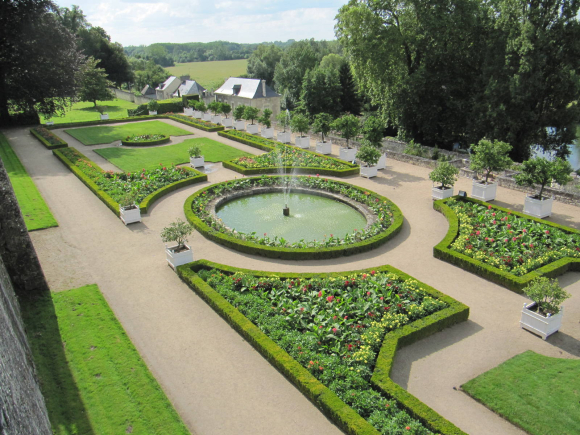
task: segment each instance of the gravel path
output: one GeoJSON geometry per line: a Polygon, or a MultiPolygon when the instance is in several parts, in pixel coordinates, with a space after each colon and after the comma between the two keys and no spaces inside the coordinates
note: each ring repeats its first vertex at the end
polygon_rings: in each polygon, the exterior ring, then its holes
{"type": "MultiPolygon", "coordinates": [[[[332,434],[341,432],[182,282],[166,264],[163,244],[159,237],[161,229],[176,218],[184,218],[183,203],[193,192],[210,184],[242,176],[215,164],[208,171],[209,181],[174,192],[158,201],[140,223],[125,227],[116,216],[25,129],[13,129],[4,131],[59,223],[60,227],[30,233],[52,291],[58,291],[96,282],[138,350],[193,434],[332,434]]],[[[580,273],[568,273],[559,280],[574,297],[565,302],[566,311],[562,331],[545,341],[519,328],[519,313],[525,298],[433,257],[432,249],[446,234],[448,226],[444,216],[433,210],[427,169],[388,159],[386,168],[374,179],[350,177],[346,181],[375,191],[393,200],[403,212],[405,221],[402,233],[382,247],[367,253],[338,259],[305,262],[272,260],[240,253],[210,242],[197,233],[191,240],[195,257],[249,269],[306,272],[343,271],[390,264],[470,306],[471,314],[468,321],[400,350],[397,355],[392,375],[395,381],[468,433],[476,435],[524,433],[459,391],[459,385],[529,348],[544,355],[580,359],[580,273]]],[[[580,208],[555,202],[552,221],[580,229],[580,208]]],[[[522,211],[524,194],[499,187],[497,204],[522,211]]],[[[199,137],[209,137],[255,155],[256,149],[176,123],[199,137]]],[[[66,140],[98,163],[97,154],[68,136],[66,140]]],[[[470,180],[460,179],[455,188],[471,192],[470,180]]]]}

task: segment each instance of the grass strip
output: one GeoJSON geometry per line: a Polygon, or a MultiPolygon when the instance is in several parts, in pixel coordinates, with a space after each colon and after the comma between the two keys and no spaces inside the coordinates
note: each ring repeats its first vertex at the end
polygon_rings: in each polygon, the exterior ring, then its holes
{"type": "Polygon", "coordinates": [[[58,293],[24,304],[23,312],[29,338],[54,433],[59,435],[86,434],[120,434],[127,433],[150,434],[190,434],[145,364],[95,284],[79,288],[58,293]]]}
{"type": "MultiPolygon", "coordinates": [[[[56,124],[73,123],[78,122],[95,121],[100,120],[100,114],[99,112],[92,102],[77,102],[72,104],[70,110],[67,110],[64,116],[56,116],[49,119],[56,124]]],[[[98,106],[102,108],[104,113],[108,113],[110,119],[122,118],[127,117],[127,109],[134,109],[138,106],[135,103],[120,99],[115,99],[111,100],[98,102],[98,106]]],[[[43,123],[49,120],[40,115],[43,123]]]]}
{"type": "Polygon", "coordinates": [[[19,159],[11,147],[6,137],[0,132],[0,155],[11,182],[28,231],[38,230],[58,226],[58,224],[34,183],[19,159]]]}
{"type": "Polygon", "coordinates": [[[90,145],[105,144],[126,138],[126,136],[152,134],[163,134],[169,136],[176,136],[189,135],[193,133],[173,126],[161,121],[147,121],[139,123],[132,123],[114,126],[103,126],[87,127],[75,129],[68,129],[64,131],[86,145],[90,145]]]}
{"type": "Polygon", "coordinates": [[[580,418],[580,408],[578,404],[580,400],[580,361],[576,360],[545,357],[530,350],[516,356],[462,385],[463,390],[492,410],[532,435],[557,435],[578,433],[580,418]]]}

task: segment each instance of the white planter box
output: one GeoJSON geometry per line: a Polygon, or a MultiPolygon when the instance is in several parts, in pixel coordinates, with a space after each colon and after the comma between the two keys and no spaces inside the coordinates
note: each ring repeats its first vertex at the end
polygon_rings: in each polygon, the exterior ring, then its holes
{"type": "Polygon", "coordinates": [[[157,115],[157,111],[149,111],[149,113],[148,111],[149,115],[157,115]]]}
{"type": "Polygon", "coordinates": [[[286,143],[286,144],[291,142],[291,133],[289,132],[278,132],[277,135],[277,139],[279,142],[286,143]]]}
{"type": "Polygon", "coordinates": [[[127,225],[132,223],[141,222],[141,217],[140,208],[136,205],[132,208],[120,207],[120,219],[127,225]]]}
{"type": "Polygon", "coordinates": [[[203,120],[206,121],[211,122],[212,116],[211,114],[203,114],[203,120]]]}
{"type": "Polygon", "coordinates": [[[262,128],[261,135],[264,138],[269,139],[273,138],[274,131],[273,128],[262,128]]]}
{"type": "Polygon", "coordinates": [[[211,117],[211,122],[217,124],[221,124],[222,118],[221,116],[217,115],[211,117]]]}
{"type": "Polygon", "coordinates": [[[194,112],[193,108],[189,107],[185,107],[187,108],[184,108],[184,115],[192,117],[194,116],[194,112]]]}
{"type": "Polygon", "coordinates": [[[520,324],[521,328],[541,336],[545,341],[546,338],[560,329],[562,323],[563,311],[563,307],[560,307],[560,311],[556,314],[552,316],[546,317],[527,308],[535,307],[535,302],[524,304],[522,310],[520,324]]]}
{"type": "Polygon", "coordinates": [[[232,118],[225,118],[223,119],[222,120],[222,125],[225,127],[229,127],[230,129],[233,125],[233,121],[232,118]]]}
{"type": "Polygon", "coordinates": [[[300,137],[302,136],[296,136],[295,138],[295,142],[296,146],[302,149],[309,149],[310,147],[310,137],[308,136],[300,137]]]}
{"type": "Polygon", "coordinates": [[[355,159],[357,150],[353,148],[340,148],[340,151],[339,158],[344,161],[353,162],[355,159]]]}
{"type": "Polygon", "coordinates": [[[381,170],[386,168],[386,154],[383,153],[379,159],[376,166],[378,170],[381,170]]]}
{"type": "Polygon", "coordinates": [[[245,123],[246,122],[237,120],[236,122],[235,120],[235,129],[240,131],[244,131],[245,129],[245,123]]]}
{"type": "Polygon", "coordinates": [[[317,152],[324,155],[331,154],[332,150],[332,146],[331,141],[327,141],[329,142],[316,142],[316,152],[317,152]]]}
{"type": "Polygon", "coordinates": [[[46,126],[50,126],[54,125],[54,121],[46,121],[45,124],[46,126]]]}
{"type": "Polygon", "coordinates": [[[545,198],[541,200],[535,199],[529,196],[526,196],[525,201],[523,213],[539,218],[543,218],[551,216],[552,212],[553,198],[545,198]]]}
{"type": "Polygon", "coordinates": [[[369,178],[376,177],[378,174],[378,170],[377,166],[373,165],[374,166],[361,166],[360,169],[360,175],[364,177],[369,178]]]}
{"type": "Polygon", "coordinates": [[[443,199],[445,199],[453,196],[453,188],[448,188],[442,189],[439,187],[433,187],[432,190],[432,198],[436,200],[443,199]]]}
{"type": "Polygon", "coordinates": [[[259,130],[259,128],[258,124],[250,124],[246,125],[246,131],[251,134],[258,134],[259,130]]]}
{"type": "Polygon", "coordinates": [[[101,114],[100,117],[101,120],[109,120],[109,115],[107,114],[101,114]]]}
{"type": "Polygon", "coordinates": [[[481,182],[474,180],[472,184],[472,197],[484,201],[490,201],[495,200],[497,191],[497,183],[493,183],[483,184],[482,185],[483,181],[481,182]]]}
{"type": "Polygon", "coordinates": [[[196,119],[201,119],[203,116],[202,112],[197,110],[194,110],[193,113],[193,117],[198,118],[196,119]]]}
{"type": "Polygon", "coordinates": [[[177,246],[166,248],[166,258],[169,265],[174,269],[178,266],[189,263],[193,261],[193,253],[191,249],[188,245],[184,245],[189,249],[181,252],[174,252],[175,247],[177,246]]]}
{"type": "Polygon", "coordinates": [[[190,156],[190,165],[195,168],[197,167],[201,167],[205,165],[204,158],[204,156],[198,157],[198,158],[190,156]]]}

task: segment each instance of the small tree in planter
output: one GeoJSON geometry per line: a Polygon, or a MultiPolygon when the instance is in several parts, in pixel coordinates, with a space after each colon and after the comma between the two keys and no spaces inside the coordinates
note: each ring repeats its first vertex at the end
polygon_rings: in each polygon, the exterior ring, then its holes
{"type": "Polygon", "coordinates": [[[161,233],[161,238],[164,243],[175,243],[175,246],[166,247],[167,262],[174,270],[177,266],[188,263],[193,261],[193,254],[190,246],[186,245],[188,236],[192,234],[195,228],[190,224],[185,222],[180,219],[178,219],[163,229],[161,233]]]}
{"type": "Polygon", "coordinates": [[[232,127],[232,121],[228,116],[231,112],[231,105],[227,103],[221,103],[221,112],[224,116],[226,118],[222,120],[222,124],[226,127],[232,127]]]}
{"type": "Polygon", "coordinates": [[[483,201],[490,201],[495,199],[497,190],[497,183],[490,183],[489,178],[493,172],[508,169],[513,163],[508,155],[512,148],[510,144],[500,141],[494,140],[493,142],[486,139],[481,139],[478,143],[471,146],[472,152],[471,157],[470,168],[476,172],[485,172],[485,179],[482,183],[478,180],[474,180],[473,185],[472,196],[483,201]]]}
{"type": "Polygon", "coordinates": [[[290,143],[291,139],[291,135],[290,132],[286,132],[286,128],[290,125],[290,117],[288,111],[283,111],[277,115],[276,119],[278,126],[282,127],[283,131],[277,134],[277,140],[284,143],[290,143]]]}
{"type": "Polygon", "coordinates": [[[522,290],[533,302],[529,304],[524,303],[520,324],[521,327],[537,334],[541,335],[544,340],[550,335],[557,331],[561,326],[563,311],[561,304],[571,295],[561,288],[556,279],[550,279],[546,277],[538,277],[522,290]]]}
{"type": "Polygon", "coordinates": [[[298,113],[294,113],[290,121],[290,127],[293,133],[300,133],[295,137],[296,146],[306,149],[310,147],[310,138],[306,134],[309,130],[310,127],[308,118],[304,115],[298,113]]]}
{"type": "Polygon", "coordinates": [[[452,188],[457,180],[457,175],[459,174],[459,170],[448,162],[440,162],[434,170],[429,175],[429,179],[436,183],[440,183],[440,186],[433,187],[432,192],[432,197],[436,199],[442,199],[453,196],[453,188],[452,188]]]}
{"type": "Polygon", "coordinates": [[[326,142],[325,138],[331,130],[331,126],[333,119],[331,115],[327,113],[320,113],[314,116],[314,121],[312,127],[313,132],[316,134],[321,133],[321,141],[316,143],[316,151],[322,154],[331,154],[331,142],[326,142]]]}
{"type": "Polygon", "coordinates": [[[221,113],[221,107],[222,103],[215,101],[214,101],[208,104],[208,110],[210,110],[214,114],[211,119],[212,122],[219,124],[221,121],[221,116],[219,116],[219,113],[221,113]]]}
{"type": "Polygon", "coordinates": [[[381,119],[371,115],[364,122],[362,126],[361,131],[363,138],[368,144],[373,146],[377,148],[381,152],[380,157],[377,163],[377,169],[384,169],[386,166],[386,155],[382,151],[382,146],[383,134],[385,127],[384,123],[381,119]]]}
{"type": "Polygon", "coordinates": [[[516,183],[521,186],[526,186],[534,188],[538,184],[540,187],[539,193],[534,196],[527,196],[525,202],[524,209],[524,213],[541,218],[550,216],[553,202],[553,198],[544,198],[543,193],[545,186],[553,182],[564,185],[573,180],[571,175],[572,169],[570,163],[558,157],[552,161],[539,157],[537,157],[523,162],[520,169],[520,173],[514,176],[516,183]]]}
{"type": "Polygon", "coordinates": [[[381,152],[375,147],[367,143],[360,148],[356,155],[357,159],[365,165],[360,168],[361,177],[362,176],[369,178],[377,176],[377,169],[376,165],[378,161],[381,156],[381,152]]]}
{"type": "Polygon", "coordinates": [[[136,202],[136,193],[132,191],[122,196],[119,200],[120,218],[124,223],[126,225],[137,222],[141,222],[141,218],[140,209],[136,202]]]}
{"type": "Polygon", "coordinates": [[[273,137],[273,130],[271,127],[271,116],[273,112],[270,109],[266,108],[265,110],[264,108],[262,115],[258,120],[260,123],[264,125],[264,127],[262,130],[262,137],[267,138],[269,138],[268,139],[273,137]]]}
{"type": "Polygon", "coordinates": [[[360,124],[358,118],[351,114],[349,114],[335,120],[332,124],[332,129],[338,132],[342,138],[346,140],[346,147],[340,149],[340,159],[347,161],[354,161],[356,152],[349,144],[349,140],[357,136],[360,129],[360,124]]]}
{"type": "Polygon", "coordinates": [[[234,110],[233,115],[236,120],[235,127],[236,130],[244,130],[245,128],[245,124],[243,120],[246,107],[245,105],[238,105],[234,110]]]}
{"type": "Polygon", "coordinates": [[[195,145],[190,147],[188,151],[190,156],[190,162],[191,166],[195,168],[196,167],[204,166],[204,156],[201,155],[201,150],[199,146],[195,145]]]}
{"type": "Polygon", "coordinates": [[[246,106],[244,110],[243,119],[251,122],[246,127],[247,132],[253,134],[258,134],[258,128],[257,124],[254,124],[254,120],[258,118],[260,111],[257,107],[246,106]]]}
{"type": "Polygon", "coordinates": [[[147,105],[149,113],[149,115],[156,115],[159,108],[159,104],[157,100],[150,100],[147,105]]]}

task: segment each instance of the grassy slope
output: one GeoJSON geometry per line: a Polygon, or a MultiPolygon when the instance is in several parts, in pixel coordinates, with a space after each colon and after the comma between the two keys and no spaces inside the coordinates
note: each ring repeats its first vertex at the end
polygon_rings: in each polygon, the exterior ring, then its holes
{"type": "MultiPolygon", "coordinates": [[[[55,122],[55,124],[62,123],[90,121],[100,120],[100,113],[97,111],[92,102],[76,102],[78,103],[73,103],[72,108],[66,112],[64,116],[60,117],[52,117],[50,120],[55,122]]],[[[127,109],[135,109],[137,105],[131,102],[119,99],[116,99],[108,101],[97,101],[98,105],[104,108],[104,112],[109,114],[110,119],[122,118],[127,117],[127,109]]],[[[47,120],[41,114],[41,122],[43,123],[47,120]]]]}
{"type": "Polygon", "coordinates": [[[185,163],[189,161],[188,149],[193,145],[199,145],[206,161],[211,162],[230,160],[238,157],[251,155],[237,149],[213,140],[206,138],[196,138],[194,139],[188,139],[179,144],[140,149],[119,147],[105,148],[94,151],[122,170],[128,172],[139,171],[143,169],[153,169],[162,166],[170,166],[185,163]]]}
{"type": "Polygon", "coordinates": [[[179,136],[193,134],[185,130],[170,125],[161,121],[148,121],[144,122],[137,122],[114,126],[102,126],[88,127],[73,129],[68,129],[64,131],[74,137],[85,145],[93,145],[110,143],[114,141],[123,139],[128,136],[134,135],[153,134],[163,134],[171,136],[179,136]]]}
{"type": "Polygon", "coordinates": [[[580,415],[580,361],[547,357],[528,350],[464,384],[462,388],[474,398],[513,423],[534,435],[550,435],[577,434],[579,429],[580,415]]]}
{"type": "Polygon", "coordinates": [[[200,62],[178,63],[173,67],[164,68],[171,74],[178,77],[182,75],[189,74],[192,80],[196,80],[203,86],[208,89],[215,89],[220,86],[228,78],[238,76],[247,72],[247,59],[240,60],[220,61],[200,62]]]}
{"type": "Polygon", "coordinates": [[[12,149],[8,141],[4,135],[0,133],[0,155],[9,177],[28,230],[30,231],[59,226],[57,222],[50,210],[37,189],[33,181],[12,149]]]}
{"type": "Polygon", "coordinates": [[[95,284],[55,294],[54,295],[23,304],[23,313],[44,396],[46,400],[53,431],[58,435],[81,434],[121,434],[128,433],[147,434],[185,434],[189,433],[115,317],[95,284]]]}

